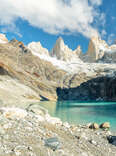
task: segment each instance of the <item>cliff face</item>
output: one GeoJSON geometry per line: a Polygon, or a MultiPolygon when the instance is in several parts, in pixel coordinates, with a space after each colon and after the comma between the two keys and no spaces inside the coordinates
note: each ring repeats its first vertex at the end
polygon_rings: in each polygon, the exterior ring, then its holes
{"type": "Polygon", "coordinates": [[[57,93],[60,101],[61,100],[70,100],[87,101],[116,101],[116,76],[112,77],[109,76],[111,75],[106,75],[108,76],[103,76],[95,78],[94,78],[83,83],[81,83],[81,85],[77,87],[73,88],[62,88],[64,89],[60,88],[57,88],[57,93]]]}
{"type": "Polygon", "coordinates": [[[90,39],[90,40],[87,53],[86,52],[85,56],[83,60],[86,62],[91,62],[89,63],[95,62],[103,57],[106,49],[108,48],[108,46],[105,41],[102,40],[97,36],[93,37],[90,39]]]}
{"type": "Polygon", "coordinates": [[[82,59],[84,62],[95,63],[93,62],[108,63],[115,63],[116,61],[115,62],[116,58],[116,44],[109,46],[108,45],[104,40],[101,40],[97,35],[96,37],[92,37],[90,40],[87,53],[82,57],[82,59]]]}
{"type": "MultiPolygon", "coordinates": [[[[77,50],[70,52],[66,50],[66,48],[62,49],[63,45],[65,48],[64,41],[59,41],[62,42],[55,45],[57,45],[54,49],[51,57],[46,49],[42,47],[40,43],[31,43],[26,47],[23,43],[16,40],[9,41],[11,42],[0,43],[0,74],[1,84],[5,84],[0,86],[1,96],[4,88],[4,95],[9,91],[9,95],[7,100],[13,96],[9,96],[15,93],[15,90],[17,90],[17,94],[20,98],[18,99],[35,100],[54,100],[52,101],[61,100],[98,100],[100,99],[105,100],[109,100],[115,101],[115,77],[116,65],[115,63],[111,64],[107,63],[108,64],[101,63],[88,63],[84,62],[79,58],[83,58],[80,47],[77,48],[77,50]],[[67,56],[67,52],[72,58],[76,55],[77,57],[74,59],[64,61],[62,57],[67,56]],[[109,84],[109,88],[106,90],[106,84],[109,84]],[[30,91],[28,92],[26,87],[30,87],[30,91]],[[11,91],[8,89],[12,83],[11,91]],[[13,85],[14,83],[17,87],[13,89],[13,85]],[[109,75],[113,75],[109,81],[109,75]],[[8,83],[5,87],[6,79],[8,83]],[[20,91],[18,92],[18,86],[20,91]],[[23,89],[21,93],[21,88],[23,89]],[[20,85],[23,85],[22,88],[20,85]],[[53,57],[56,56],[56,58],[53,57]],[[63,51],[58,51],[61,50],[63,51]]],[[[105,51],[103,57],[96,57],[98,62],[104,58],[107,53],[105,51]]],[[[115,49],[114,44],[110,49],[115,49]]],[[[90,56],[90,50],[86,55],[90,56]]],[[[93,54],[95,49],[93,45],[93,54]]],[[[96,55],[98,52],[96,49],[96,55]]],[[[114,50],[114,55],[116,51],[114,50]]]]}
{"type": "Polygon", "coordinates": [[[79,59],[80,54],[81,56],[81,51],[80,46],[78,47],[77,48],[75,51],[73,51],[66,45],[65,45],[63,40],[60,36],[58,39],[59,40],[57,40],[55,45],[53,49],[52,48],[52,52],[51,56],[55,57],[59,60],[62,60],[68,62],[72,61],[70,62],[74,61],[77,62],[75,61],[79,62],[83,62],[79,59]]]}

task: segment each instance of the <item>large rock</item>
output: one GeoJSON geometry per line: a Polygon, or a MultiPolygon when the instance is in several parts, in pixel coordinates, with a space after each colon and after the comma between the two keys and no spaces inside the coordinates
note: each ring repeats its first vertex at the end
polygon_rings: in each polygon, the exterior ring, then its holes
{"type": "Polygon", "coordinates": [[[92,129],[99,129],[99,125],[97,123],[93,123],[89,125],[89,128],[92,129]]]}
{"type": "Polygon", "coordinates": [[[109,142],[110,144],[111,142],[111,144],[116,146],[116,136],[108,136],[107,138],[109,142]]]}
{"type": "Polygon", "coordinates": [[[110,123],[108,122],[104,122],[106,123],[102,123],[100,126],[100,128],[104,128],[105,129],[110,128],[110,123]]]}
{"type": "Polygon", "coordinates": [[[60,143],[57,137],[52,137],[54,138],[49,138],[44,140],[45,144],[45,146],[49,147],[55,151],[55,150],[59,148],[60,144],[60,143]]]}

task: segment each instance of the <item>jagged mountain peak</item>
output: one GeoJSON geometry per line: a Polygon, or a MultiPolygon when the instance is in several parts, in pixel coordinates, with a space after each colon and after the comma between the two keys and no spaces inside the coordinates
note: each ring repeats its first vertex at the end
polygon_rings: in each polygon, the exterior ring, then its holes
{"type": "Polygon", "coordinates": [[[80,45],[78,45],[76,49],[74,51],[75,54],[80,57],[82,54],[82,50],[80,45]]]}
{"type": "Polygon", "coordinates": [[[60,43],[63,42],[64,44],[64,41],[62,37],[60,36],[61,37],[57,37],[59,38],[55,41],[60,43]]]}
{"type": "Polygon", "coordinates": [[[1,34],[0,32],[0,43],[8,43],[8,40],[5,34],[1,34]]]}
{"type": "Polygon", "coordinates": [[[57,40],[55,45],[53,49],[52,50],[51,56],[52,54],[52,56],[57,58],[58,60],[62,60],[67,62],[71,61],[72,62],[81,62],[81,59],[80,61],[79,56],[81,52],[81,48],[79,46],[75,51],[71,51],[73,50],[71,49],[66,45],[65,44],[62,38],[63,37],[59,37],[57,40]]]}
{"type": "Polygon", "coordinates": [[[10,44],[18,49],[19,48],[20,48],[20,52],[25,53],[30,53],[30,51],[24,44],[24,43],[15,39],[13,39],[8,43],[10,44]]]}
{"type": "Polygon", "coordinates": [[[15,39],[12,39],[9,43],[13,45],[14,46],[23,46],[24,48],[24,43],[20,41],[19,41],[14,38],[15,39]]]}
{"type": "Polygon", "coordinates": [[[81,46],[79,44],[75,50],[80,51],[82,51],[81,46]]]}
{"type": "Polygon", "coordinates": [[[47,49],[42,46],[40,42],[32,42],[27,45],[27,46],[32,52],[34,54],[46,55],[49,56],[49,53],[47,49]]]}
{"type": "Polygon", "coordinates": [[[64,48],[65,44],[63,39],[64,38],[60,37],[56,40],[56,42],[54,47],[59,47],[60,49],[64,48]]]}
{"type": "Polygon", "coordinates": [[[90,40],[87,53],[84,55],[84,59],[82,59],[86,62],[95,62],[100,59],[104,56],[104,53],[105,51],[108,47],[107,43],[98,36],[93,36],[90,40]]]}
{"type": "Polygon", "coordinates": [[[95,35],[91,37],[90,40],[99,40],[100,39],[99,35],[95,35]]]}
{"type": "Polygon", "coordinates": [[[72,51],[67,45],[65,45],[63,40],[62,37],[59,37],[56,41],[56,42],[52,50],[51,56],[52,55],[54,57],[55,57],[60,60],[66,61],[68,58],[69,53],[72,51]]]}

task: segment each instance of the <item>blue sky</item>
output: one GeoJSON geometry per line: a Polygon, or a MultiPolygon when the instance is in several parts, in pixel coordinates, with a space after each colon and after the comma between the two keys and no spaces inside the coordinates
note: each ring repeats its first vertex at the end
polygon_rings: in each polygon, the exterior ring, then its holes
{"type": "Polygon", "coordinates": [[[8,39],[16,38],[17,39],[24,42],[26,44],[33,41],[40,41],[43,46],[51,50],[57,38],[61,35],[64,41],[71,49],[75,49],[79,45],[81,45],[83,52],[87,51],[89,40],[93,35],[100,34],[101,38],[105,40],[110,44],[112,44],[116,38],[116,0],[22,0],[18,1],[10,0],[0,0],[0,33],[5,33],[8,39]]]}

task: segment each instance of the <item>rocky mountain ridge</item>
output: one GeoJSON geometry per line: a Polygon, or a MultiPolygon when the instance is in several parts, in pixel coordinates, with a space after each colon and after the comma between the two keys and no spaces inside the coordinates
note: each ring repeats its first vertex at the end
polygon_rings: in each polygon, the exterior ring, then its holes
{"type": "Polygon", "coordinates": [[[76,49],[74,51],[72,50],[66,45],[61,37],[58,38],[51,52],[48,52],[48,50],[42,47],[40,43],[36,43],[35,42],[29,43],[27,47],[34,53],[32,54],[38,54],[36,53],[43,55],[51,56],[52,58],[56,58],[58,60],[66,62],[70,62],[83,63],[81,62],[90,63],[99,63],[97,62],[104,63],[115,63],[116,45],[116,44],[114,44],[110,46],[103,40],[100,39],[99,36],[95,36],[91,38],[89,43],[87,52],[84,54],[81,49],[80,45],[78,45],[76,49]],[[40,44],[40,48],[39,45],[39,44],[40,44]]]}
{"type": "MultiPolygon", "coordinates": [[[[55,101],[60,100],[87,100],[91,101],[102,100],[108,100],[115,101],[116,99],[115,85],[116,73],[115,55],[115,51],[116,45],[109,46],[103,41],[100,39],[95,37],[90,40],[90,42],[88,51],[85,55],[81,52],[81,48],[79,47],[74,51],[70,50],[64,43],[64,41],[60,38],[56,43],[51,53],[49,53],[47,49],[43,48],[41,44],[33,42],[26,46],[21,42],[20,42],[15,39],[5,43],[0,42],[0,73],[1,83],[5,83],[5,81],[10,79],[23,85],[22,89],[29,87],[33,92],[28,93],[28,91],[22,94],[21,90],[17,93],[23,101],[29,100],[33,101],[40,100],[51,100],[55,101]],[[109,60],[113,61],[110,63],[104,63],[109,60]],[[111,60],[110,52],[114,56],[111,60]],[[106,83],[108,87],[105,87],[106,83]],[[100,47],[102,44],[102,48],[100,47]],[[107,54],[109,51],[109,55],[107,54]]],[[[1,101],[6,102],[7,98],[4,100],[1,95],[1,101]]],[[[12,95],[12,91],[10,91],[8,99],[12,95]]],[[[6,93],[6,89],[1,87],[0,90],[4,89],[6,93]]],[[[8,90],[10,83],[8,83],[7,90],[8,90]]],[[[2,36],[0,39],[2,40],[2,36]]]]}

